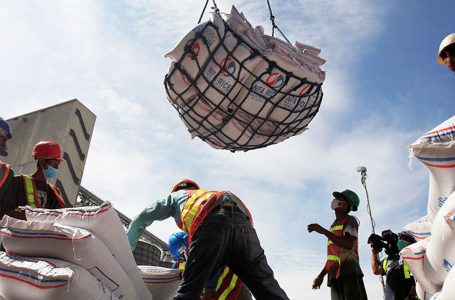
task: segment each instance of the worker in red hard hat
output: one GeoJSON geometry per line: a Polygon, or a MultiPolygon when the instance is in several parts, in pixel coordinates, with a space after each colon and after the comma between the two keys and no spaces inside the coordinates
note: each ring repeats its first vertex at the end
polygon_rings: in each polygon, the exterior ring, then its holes
{"type": "Polygon", "coordinates": [[[36,161],[36,171],[30,175],[20,174],[15,176],[13,182],[11,191],[8,191],[2,204],[2,213],[20,219],[25,219],[25,213],[18,207],[28,205],[37,208],[46,208],[50,209],[63,208],[68,207],[62,198],[58,189],[53,185],[47,182],[48,180],[57,177],[59,166],[62,160],[61,149],[58,143],[50,141],[40,141],[33,147],[32,156],[36,161]]]}
{"type": "Polygon", "coordinates": [[[454,33],[447,35],[441,42],[437,56],[437,63],[446,65],[451,72],[455,72],[455,33],[454,33]]]}
{"type": "Polygon", "coordinates": [[[273,272],[268,263],[252,223],[252,217],[247,207],[239,198],[229,191],[214,191],[201,189],[197,183],[188,179],[184,179],[175,184],[170,194],[146,207],[130,224],[127,235],[133,251],[144,229],[155,221],[159,221],[173,217],[178,227],[189,235],[189,250],[182,281],[174,299],[199,299],[205,285],[214,271],[226,266],[242,280],[252,293],[256,299],[265,299],[284,300],[289,299],[274,277],[273,272]]]}

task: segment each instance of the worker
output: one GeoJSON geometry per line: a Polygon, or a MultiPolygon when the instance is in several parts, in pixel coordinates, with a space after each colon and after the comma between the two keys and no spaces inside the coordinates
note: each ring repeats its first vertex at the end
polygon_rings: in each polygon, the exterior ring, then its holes
{"type": "Polygon", "coordinates": [[[185,232],[181,231],[172,234],[169,239],[169,251],[174,259],[172,267],[174,269],[184,269],[185,267],[186,259],[188,255],[188,250],[189,246],[188,241],[189,236],[185,232]]]}
{"type": "Polygon", "coordinates": [[[0,116],[0,156],[6,156],[8,155],[7,148],[7,140],[11,139],[12,137],[12,133],[11,128],[8,122],[2,118],[0,116]]]}
{"type": "Polygon", "coordinates": [[[173,188],[170,194],[146,207],[130,224],[127,235],[132,249],[134,250],[137,242],[144,229],[155,221],[173,217],[178,226],[189,235],[189,251],[182,282],[174,299],[199,299],[203,289],[212,272],[224,266],[228,266],[248,287],[256,299],[288,299],[288,298],[275,279],[272,270],[268,264],[256,233],[252,225],[252,217],[247,207],[239,198],[229,191],[213,191],[201,189],[197,183],[187,178],[178,182],[173,188]]]}
{"type": "Polygon", "coordinates": [[[66,205],[57,188],[53,185],[47,182],[48,179],[55,178],[58,173],[58,169],[62,159],[60,146],[56,143],[51,141],[40,141],[33,148],[32,156],[36,161],[36,171],[30,175],[21,174],[17,175],[13,178],[12,186],[5,195],[1,210],[2,218],[4,214],[21,219],[25,219],[25,212],[18,207],[28,205],[37,208],[47,208],[51,209],[60,208],[65,208],[66,205]]]}
{"type": "MultiPolygon", "coordinates": [[[[3,201],[3,197],[8,189],[11,183],[14,176],[14,172],[10,165],[0,160],[0,203],[4,202],[3,201]]],[[[12,138],[12,132],[9,123],[0,117],[0,156],[8,156],[7,147],[7,141],[12,138]]]]}
{"type": "Polygon", "coordinates": [[[455,72],[455,33],[451,33],[443,39],[439,47],[439,49],[437,57],[437,63],[446,65],[451,72],[455,72]]]}
{"type": "Polygon", "coordinates": [[[401,260],[399,252],[407,246],[416,242],[414,236],[408,231],[403,231],[397,234],[394,233],[390,230],[383,231],[381,236],[375,234],[371,234],[367,242],[371,245],[372,257],[372,270],[375,275],[386,276],[385,295],[385,300],[407,300],[418,299],[416,293],[414,277],[411,274],[409,268],[405,262],[401,260]],[[383,249],[387,256],[381,261],[379,261],[378,255],[383,249]]]}
{"type": "Polygon", "coordinates": [[[363,281],[363,274],[359,264],[358,247],[358,232],[359,220],[348,213],[352,211],[357,211],[360,201],[356,193],[348,189],[344,190],[346,191],[333,193],[334,198],[331,203],[331,208],[334,210],[336,219],[328,230],[317,224],[308,224],[308,230],[310,233],[314,231],[320,234],[324,235],[328,238],[327,259],[325,266],[317,277],[313,281],[312,288],[316,289],[320,288],[324,278],[328,273],[327,285],[331,288],[331,300],[366,300],[367,296],[363,281]]]}

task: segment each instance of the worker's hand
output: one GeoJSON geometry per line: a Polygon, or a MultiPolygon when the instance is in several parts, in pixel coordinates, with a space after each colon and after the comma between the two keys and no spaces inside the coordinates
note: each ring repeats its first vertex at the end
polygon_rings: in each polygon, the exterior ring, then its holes
{"type": "Polygon", "coordinates": [[[323,227],[316,223],[312,223],[314,224],[309,224],[307,228],[308,232],[310,232],[310,233],[314,231],[321,234],[323,233],[325,229],[323,227]]]}
{"type": "Polygon", "coordinates": [[[323,277],[318,276],[318,277],[315,278],[312,285],[312,289],[319,289],[323,281],[323,277]]]}

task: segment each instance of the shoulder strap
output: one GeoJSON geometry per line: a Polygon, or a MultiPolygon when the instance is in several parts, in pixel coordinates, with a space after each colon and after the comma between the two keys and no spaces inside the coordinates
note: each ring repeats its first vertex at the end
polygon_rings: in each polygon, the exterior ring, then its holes
{"type": "Polygon", "coordinates": [[[10,172],[10,165],[2,162],[0,160],[0,187],[3,186],[3,185],[8,177],[10,172]]]}
{"type": "Polygon", "coordinates": [[[58,202],[59,207],[57,208],[65,208],[67,207],[65,203],[60,194],[59,190],[53,185],[49,183],[48,184],[48,185],[52,191],[56,198],[58,202]]]}

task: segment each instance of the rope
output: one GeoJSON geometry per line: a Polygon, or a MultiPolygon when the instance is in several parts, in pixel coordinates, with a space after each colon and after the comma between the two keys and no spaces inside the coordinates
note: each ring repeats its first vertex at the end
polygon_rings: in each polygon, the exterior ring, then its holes
{"type": "MultiPolygon", "coordinates": [[[[206,2],[200,16],[197,24],[200,24],[201,21],[207,7],[209,0],[206,0],[206,2]]],[[[219,10],[215,1],[216,0],[212,0],[213,4],[214,5],[210,8],[215,11],[215,13],[219,14],[219,10]]]]}
{"type": "Polygon", "coordinates": [[[367,176],[366,173],[366,167],[364,171],[363,169],[361,172],[361,182],[365,190],[367,201],[367,212],[370,218],[371,223],[372,227],[372,232],[375,233],[375,229],[376,225],[375,221],[372,215],[370,202],[369,199],[369,195],[366,183],[367,176]]]}
{"type": "MultiPolygon", "coordinates": [[[[366,180],[368,176],[366,175],[367,169],[364,167],[358,167],[357,171],[361,173],[361,183],[363,186],[365,190],[367,202],[367,212],[370,218],[372,228],[372,232],[375,233],[375,230],[376,224],[371,211],[371,207],[369,197],[368,188],[367,190],[366,180]]],[[[385,285],[383,276],[381,274],[380,279],[380,281],[383,289],[383,293],[384,293],[383,297],[385,300],[386,295],[385,294],[385,285]]],[[[378,253],[378,259],[380,262],[380,258],[378,253]]]]}
{"type": "Polygon", "coordinates": [[[272,37],[274,37],[274,32],[275,28],[276,28],[285,40],[291,45],[292,45],[291,43],[286,36],[280,29],[276,24],[275,21],[275,16],[273,14],[270,2],[271,1],[267,0],[267,2],[269,10],[270,16],[270,20],[272,24],[272,37]]]}
{"type": "Polygon", "coordinates": [[[203,9],[198,21],[198,23],[199,25],[201,21],[204,14],[209,1],[210,0],[206,0],[206,2],[203,9]]]}

